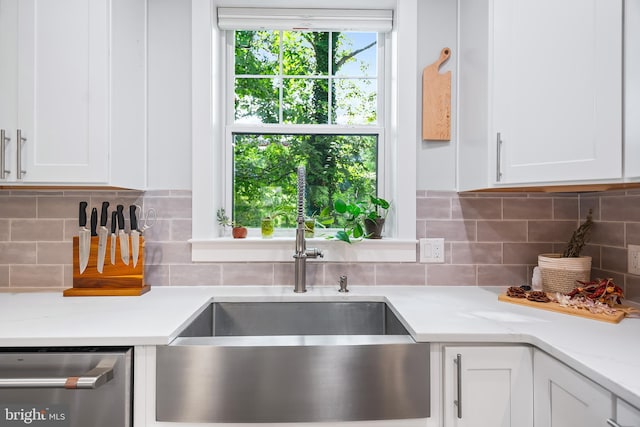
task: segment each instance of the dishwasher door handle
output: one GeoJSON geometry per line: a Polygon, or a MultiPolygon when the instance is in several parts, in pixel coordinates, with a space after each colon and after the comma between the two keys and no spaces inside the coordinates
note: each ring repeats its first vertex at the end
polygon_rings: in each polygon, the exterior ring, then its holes
{"type": "Polygon", "coordinates": [[[117,361],[117,358],[104,358],[95,367],[81,376],[38,378],[0,378],[0,389],[27,388],[53,388],[76,389],[96,389],[111,380],[115,376],[113,371],[117,361]]]}

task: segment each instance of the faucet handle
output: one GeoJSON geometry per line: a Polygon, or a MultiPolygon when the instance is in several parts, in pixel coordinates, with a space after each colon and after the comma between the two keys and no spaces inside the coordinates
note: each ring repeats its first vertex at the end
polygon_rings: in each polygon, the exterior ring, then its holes
{"type": "Polygon", "coordinates": [[[339,281],[340,289],[337,291],[342,292],[349,292],[349,290],[347,288],[347,280],[348,280],[346,275],[342,275],[341,277],[340,275],[339,281]]]}
{"type": "Polygon", "coordinates": [[[318,257],[323,258],[324,256],[323,251],[319,249],[315,248],[308,248],[305,253],[307,258],[316,258],[318,257]]]}

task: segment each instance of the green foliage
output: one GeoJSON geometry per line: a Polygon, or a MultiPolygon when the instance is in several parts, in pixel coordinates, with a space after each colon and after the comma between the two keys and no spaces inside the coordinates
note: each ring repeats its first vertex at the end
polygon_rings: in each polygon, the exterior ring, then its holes
{"type": "MultiPolygon", "coordinates": [[[[353,41],[346,33],[271,31],[235,31],[235,118],[237,122],[269,124],[334,124],[339,113],[347,123],[368,124],[377,121],[375,90],[366,87],[376,85],[375,78],[368,77],[367,64],[361,58],[362,53],[373,47],[375,42],[360,46],[352,46],[353,41]],[[357,63],[364,77],[360,79],[343,78],[338,75],[341,69],[357,63]]],[[[296,206],[296,167],[305,164],[307,172],[306,213],[319,212],[339,199],[356,200],[376,195],[377,135],[286,134],[264,133],[234,133],[234,160],[233,217],[247,226],[259,227],[261,219],[275,210],[296,206]]],[[[276,227],[295,227],[295,217],[280,215],[277,220],[276,227]]],[[[346,226],[347,218],[338,215],[333,219],[340,228],[346,226]]],[[[362,237],[363,232],[356,231],[357,237],[362,237]]]]}
{"type": "Polygon", "coordinates": [[[385,218],[387,211],[390,207],[390,203],[384,199],[372,196],[369,196],[368,202],[360,202],[358,201],[352,202],[339,199],[334,202],[334,210],[338,216],[342,218],[342,228],[332,237],[347,243],[352,243],[353,239],[359,239],[366,238],[364,223],[365,219],[375,220],[377,218],[385,218]]]}
{"type": "Polygon", "coordinates": [[[368,204],[365,209],[366,215],[365,213],[366,218],[373,220],[380,218],[386,218],[390,204],[387,200],[378,197],[370,196],[368,204]]]}

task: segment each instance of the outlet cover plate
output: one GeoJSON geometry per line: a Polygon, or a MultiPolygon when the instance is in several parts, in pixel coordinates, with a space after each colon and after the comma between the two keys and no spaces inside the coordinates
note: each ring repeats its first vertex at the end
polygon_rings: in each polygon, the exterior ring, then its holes
{"type": "Polygon", "coordinates": [[[423,238],[419,240],[420,244],[420,263],[445,263],[444,256],[444,238],[423,238]]]}
{"type": "Polygon", "coordinates": [[[640,275],[640,245],[633,245],[629,244],[627,250],[628,248],[628,274],[640,275]]]}

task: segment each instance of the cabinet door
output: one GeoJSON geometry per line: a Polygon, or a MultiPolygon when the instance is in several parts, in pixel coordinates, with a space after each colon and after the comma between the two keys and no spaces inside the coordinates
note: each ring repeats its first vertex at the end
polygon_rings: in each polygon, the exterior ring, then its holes
{"type": "Polygon", "coordinates": [[[101,183],[107,181],[109,121],[108,111],[109,33],[110,16],[108,0],[20,0],[18,7],[17,39],[18,43],[17,56],[18,83],[17,94],[17,121],[12,128],[20,130],[25,141],[21,142],[22,158],[21,168],[26,172],[20,180],[26,182],[101,183]]]}
{"type": "Polygon", "coordinates": [[[17,68],[14,61],[17,57],[17,32],[18,0],[0,0],[0,126],[0,130],[4,130],[6,140],[3,145],[0,140],[0,149],[4,147],[4,151],[0,156],[0,182],[8,181],[11,177],[11,173],[15,173],[16,166],[15,161],[15,124],[17,120],[17,68]]]}
{"type": "Polygon", "coordinates": [[[640,0],[625,0],[625,24],[624,53],[625,60],[624,83],[624,111],[625,119],[624,123],[625,159],[625,176],[636,181],[640,180],[640,120],[636,119],[640,116],[640,0]]]}
{"type": "Polygon", "coordinates": [[[444,353],[444,426],[449,427],[509,427],[525,427],[533,425],[532,374],[532,357],[530,347],[446,347],[444,353]]]}
{"type": "Polygon", "coordinates": [[[557,360],[540,351],[536,350],[534,354],[534,411],[535,427],[601,427],[607,425],[606,420],[612,416],[613,400],[611,393],[557,360]]]}
{"type": "Polygon", "coordinates": [[[622,0],[493,0],[493,32],[490,83],[492,96],[490,100],[492,113],[489,140],[496,155],[497,168],[503,175],[491,174],[497,184],[610,179],[622,178],[622,0]]]}
{"type": "Polygon", "coordinates": [[[626,402],[618,398],[616,401],[616,413],[615,422],[621,427],[640,427],[640,409],[636,408],[632,406],[626,402]]]}

